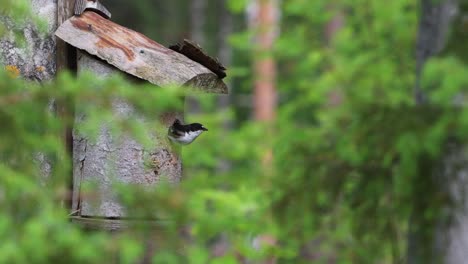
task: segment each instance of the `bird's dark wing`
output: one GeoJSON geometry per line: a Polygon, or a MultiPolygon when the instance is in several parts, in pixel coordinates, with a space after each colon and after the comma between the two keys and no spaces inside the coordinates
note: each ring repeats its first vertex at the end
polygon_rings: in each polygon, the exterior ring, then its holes
{"type": "Polygon", "coordinates": [[[183,130],[177,128],[173,126],[170,127],[168,131],[168,134],[173,137],[176,138],[180,137],[184,135],[184,131],[181,131],[183,130]]]}

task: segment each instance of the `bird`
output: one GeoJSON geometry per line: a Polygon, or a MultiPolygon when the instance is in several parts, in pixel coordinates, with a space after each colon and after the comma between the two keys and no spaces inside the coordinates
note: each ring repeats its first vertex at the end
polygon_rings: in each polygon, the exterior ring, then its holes
{"type": "Polygon", "coordinates": [[[174,123],[169,127],[168,132],[168,138],[173,142],[183,145],[187,145],[191,143],[201,134],[205,131],[209,130],[199,123],[195,123],[183,125],[178,119],[175,119],[174,123]]]}

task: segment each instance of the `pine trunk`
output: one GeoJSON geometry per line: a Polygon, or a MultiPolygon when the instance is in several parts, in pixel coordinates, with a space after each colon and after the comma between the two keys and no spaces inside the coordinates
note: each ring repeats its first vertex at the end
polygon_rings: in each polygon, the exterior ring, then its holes
{"type": "Polygon", "coordinates": [[[255,42],[256,46],[254,62],[254,76],[255,80],[254,103],[254,115],[256,120],[263,121],[273,121],[275,117],[276,105],[276,67],[272,52],[273,52],[273,47],[278,31],[279,9],[278,11],[277,1],[273,0],[258,0],[252,2],[249,8],[250,24],[254,32],[255,42]]]}

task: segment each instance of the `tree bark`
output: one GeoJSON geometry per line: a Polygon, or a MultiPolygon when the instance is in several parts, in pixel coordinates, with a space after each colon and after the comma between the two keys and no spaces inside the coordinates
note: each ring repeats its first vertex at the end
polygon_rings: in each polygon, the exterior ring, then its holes
{"type": "MultiPolygon", "coordinates": [[[[57,25],[56,19],[56,13],[57,5],[55,0],[31,0],[31,8],[33,12],[46,21],[47,25],[47,30],[43,36],[34,25],[30,24],[21,29],[27,45],[23,48],[19,47],[14,38],[9,33],[5,38],[0,40],[0,54],[3,62],[8,69],[19,74],[19,76],[28,80],[41,81],[50,80],[54,77],[56,72],[55,55],[56,42],[53,33],[56,29],[57,25]]],[[[12,30],[13,26],[7,18],[2,18],[7,26],[7,29],[12,30]]]]}
{"type": "Polygon", "coordinates": [[[457,4],[457,0],[443,0],[439,1],[425,0],[421,0],[421,11],[416,50],[416,79],[414,93],[415,99],[418,104],[424,103],[427,99],[421,88],[421,77],[424,66],[428,59],[442,50],[446,44],[447,34],[449,30],[450,24],[453,19],[456,12],[457,4]]]}
{"type": "MultiPolygon", "coordinates": [[[[120,183],[131,185],[150,186],[156,185],[163,180],[174,183],[179,182],[181,177],[181,161],[176,150],[169,142],[165,133],[157,135],[155,130],[151,135],[154,148],[148,149],[126,134],[118,136],[112,135],[109,129],[110,121],[103,120],[96,141],[89,140],[97,135],[83,135],[75,129],[73,140],[74,183],[73,202],[73,210],[78,211],[80,216],[107,217],[107,218],[126,217],[125,209],[119,201],[113,189],[113,184],[120,183]],[[82,186],[87,184],[97,184],[99,190],[96,195],[84,194],[82,186]]],[[[132,106],[124,100],[117,98],[112,103],[112,114],[118,118],[126,118],[131,117],[144,124],[162,122],[164,127],[170,126],[175,118],[182,119],[182,113],[167,113],[159,119],[146,116],[136,112],[132,106]]],[[[86,71],[91,71],[103,78],[107,77],[118,72],[115,68],[85,53],[79,53],[78,68],[79,72],[86,71]]],[[[86,119],[86,115],[78,109],[75,125],[76,129],[86,119]]],[[[79,102],[81,109],[86,106],[86,102],[79,102]]]]}
{"type": "MultiPolygon", "coordinates": [[[[227,6],[227,0],[221,0],[219,10],[219,29],[217,37],[219,45],[218,53],[218,57],[221,63],[227,67],[228,69],[232,62],[232,49],[229,44],[228,41],[229,36],[233,33],[233,17],[227,6]]],[[[225,108],[229,106],[230,102],[230,98],[229,91],[231,87],[227,83],[228,89],[228,93],[224,96],[219,96],[219,100],[218,100],[220,108],[225,108]]]]}
{"type": "Polygon", "coordinates": [[[190,13],[191,29],[191,39],[198,43],[199,45],[203,47],[205,35],[204,33],[204,29],[206,13],[206,0],[192,0],[191,3],[190,13]]]}
{"type": "MultiPolygon", "coordinates": [[[[220,61],[228,68],[232,63],[232,49],[229,44],[228,41],[229,36],[233,33],[233,17],[227,6],[227,0],[221,0],[219,10],[219,29],[217,37],[219,45],[218,56],[220,61]]],[[[232,87],[228,81],[227,85],[228,91],[226,95],[220,95],[218,98],[218,107],[220,111],[226,111],[231,103],[231,95],[230,95],[232,87]]],[[[231,166],[230,162],[226,160],[220,160],[219,162],[218,169],[223,172],[228,171],[231,166]]],[[[225,120],[222,125],[222,129],[227,132],[232,129],[232,120],[225,120]]]]}
{"type": "MultiPolygon", "coordinates": [[[[76,69],[76,50],[70,46],[64,41],[56,38],[57,48],[56,62],[57,64],[57,72],[64,70],[76,69]]],[[[73,5],[75,1],[71,0],[57,0],[57,26],[62,25],[68,19],[73,16],[73,5]]]]}
{"type": "MultiPolygon", "coordinates": [[[[204,28],[206,19],[206,0],[190,0],[190,31],[191,39],[196,43],[202,47],[204,46],[205,35],[204,28]]],[[[187,111],[189,113],[197,113],[201,111],[200,105],[196,97],[188,95],[186,99],[187,111]]]]}
{"type": "MultiPolygon", "coordinates": [[[[458,187],[466,185],[467,181],[465,164],[468,160],[463,147],[454,142],[449,142],[442,158],[428,181],[432,181],[437,190],[431,190],[441,193],[445,193],[454,206],[447,205],[440,209],[449,220],[440,218],[430,223],[424,218],[423,212],[433,204],[415,203],[414,211],[409,222],[408,245],[408,264],[435,263],[461,264],[466,262],[468,255],[466,249],[468,245],[468,208],[465,204],[468,200],[463,189],[458,187]],[[433,228],[432,240],[428,240],[423,228],[433,228]]],[[[419,105],[430,103],[421,86],[422,73],[425,65],[429,58],[438,54],[446,46],[447,34],[456,13],[458,4],[456,0],[445,0],[439,1],[421,0],[421,11],[416,49],[416,79],[414,91],[415,102],[419,105]]]]}
{"type": "MultiPolygon", "coordinates": [[[[76,49],[69,45],[64,41],[56,38],[56,59],[57,75],[65,71],[76,71],[76,49]]],[[[57,100],[56,105],[58,117],[66,124],[62,133],[62,142],[66,149],[66,152],[71,158],[73,149],[72,126],[70,123],[74,116],[73,108],[64,101],[57,100]]],[[[73,15],[74,0],[57,0],[57,28],[61,25],[73,15]]],[[[68,193],[71,194],[73,190],[73,174],[72,169],[73,163],[70,164],[70,170],[68,174],[64,176],[68,184],[67,189],[68,193]]],[[[70,209],[72,205],[72,199],[71,195],[68,195],[63,201],[63,205],[70,209]]]]}
{"type": "MultiPolygon", "coordinates": [[[[269,126],[273,125],[276,115],[276,102],[277,98],[276,91],[276,66],[273,54],[273,49],[275,41],[279,32],[279,9],[277,0],[251,0],[247,10],[249,29],[253,32],[254,40],[254,59],[253,63],[254,73],[254,119],[269,126]]],[[[273,159],[272,133],[273,129],[267,128],[264,141],[265,147],[265,152],[262,157],[262,169],[265,175],[271,175],[272,171],[273,159]]],[[[270,234],[259,234],[253,239],[252,244],[254,248],[260,248],[265,245],[274,246],[278,245],[276,238],[270,234]]],[[[277,263],[276,257],[268,257],[260,263],[271,264],[277,263]]]]}
{"type": "Polygon", "coordinates": [[[467,193],[468,179],[468,157],[466,147],[456,142],[452,142],[448,145],[439,177],[443,183],[444,191],[449,193],[449,198],[451,202],[445,209],[448,220],[441,219],[436,227],[435,240],[435,247],[440,253],[443,263],[452,264],[464,264],[468,258],[468,197],[467,193]]]}
{"type": "MultiPolygon", "coordinates": [[[[46,21],[47,25],[47,29],[45,33],[41,34],[37,28],[31,23],[20,29],[26,41],[25,47],[20,47],[14,37],[12,32],[15,25],[6,17],[1,17],[0,20],[5,24],[8,31],[9,31],[3,39],[0,39],[0,53],[1,61],[6,69],[13,75],[27,80],[40,82],[50,80],[54,77],[56,72],[55,53],[56,43],[53,34],[57,26],[56,15],[57,4],[55,0],[31,0],[31,8],[34,13],[46,21]]],[[[42,177],[45,183],[50,175],[52,169],[52,165],[49,161],[48,157],[42,153],[35,153],[35,161],[39,164],[42,177]]],[[[49,110],[55,110],[55,105],[52,100],[49,105],[49,110]]]]}
{"type": "Polygon", "coordinates": [[[248,11],[250,26],[254,32],[255,43],[256,45],[254,61],[254,76],[255,80],[254,103],[254,115],[256,120],[263,121],[273,121],[275,117],[276,101],[276,65],[272,53],[275,40],[279,30],[278,26],[279,14],[278,4],[276,0],[253,0],[250,5],[248,11]]]}

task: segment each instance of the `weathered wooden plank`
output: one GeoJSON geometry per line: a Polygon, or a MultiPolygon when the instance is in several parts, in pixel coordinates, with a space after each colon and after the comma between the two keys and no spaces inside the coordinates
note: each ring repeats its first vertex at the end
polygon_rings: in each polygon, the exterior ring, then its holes
{"type": "Polygon", "coordinates": [[[80,17],[75,16],[65,22],[56,32],[57,36],[72,45],[104,60],[123,71],[148,81],[159,86],[175,85],[180,86],[184,85],[193,87],[204,92],[221,93],[227,93],[227,87],[217,75],[204,66],[194,61],[179,53],[165,47],[140,33],[134,31],[119,25],[102,17],[94,12],[86,11],[80,17]]]}
{"type": "Polygon", "coordinates": [[[215,59],[206,54],[200,46],[186,39],[181,43],[170,46],[169,48],[182,54],[206,67],[218,75],[218,77],[222,79],[226,77],[226,68],[220,63],[218,59],[215,59]]]}
{"type": "MultiPolygon", "coordinates": [[[[76,69],[76,49],[68,44],[64,41],[56,37],[56,61],[57,73],[68,70],[72,71],[76,69]]],[[[57,0],[57,25],[59,26],[62,24],[72,16],[73,4],[74,0],[57,0]]],[[[62,122],[66,122],[73,116],[72,107],[68,105],[68,107],[64,101],[56,100],[57,113],[62,122]]],[[[72,127],[64,127],[62,138],[64,145],[71,157],[72,151],[72,145],[73,141],[72,136],[72,127]]],[[[73,188],[72,183],[73,181],[71,169],[69,175],[66,175],[69,184],[68,188],[71,194],[73,188]]],[[[68,197],[63,200],[65,206],[69,209],[72,205],[72,197],[68,197]]]]}
{"type": "MultiPolygon", "coordinates": [[[[60,72],[62,70],[66,70],[72,68],[76,68],[76,52],[74,48],[69,47],[67,43],[60,39],[56,39],[56,49],[57,53],[56,54],[57,72],[60,72]]],[[[57,25],[60,26],[73,15],[73,0],[57,0],[57,25]]]]}

